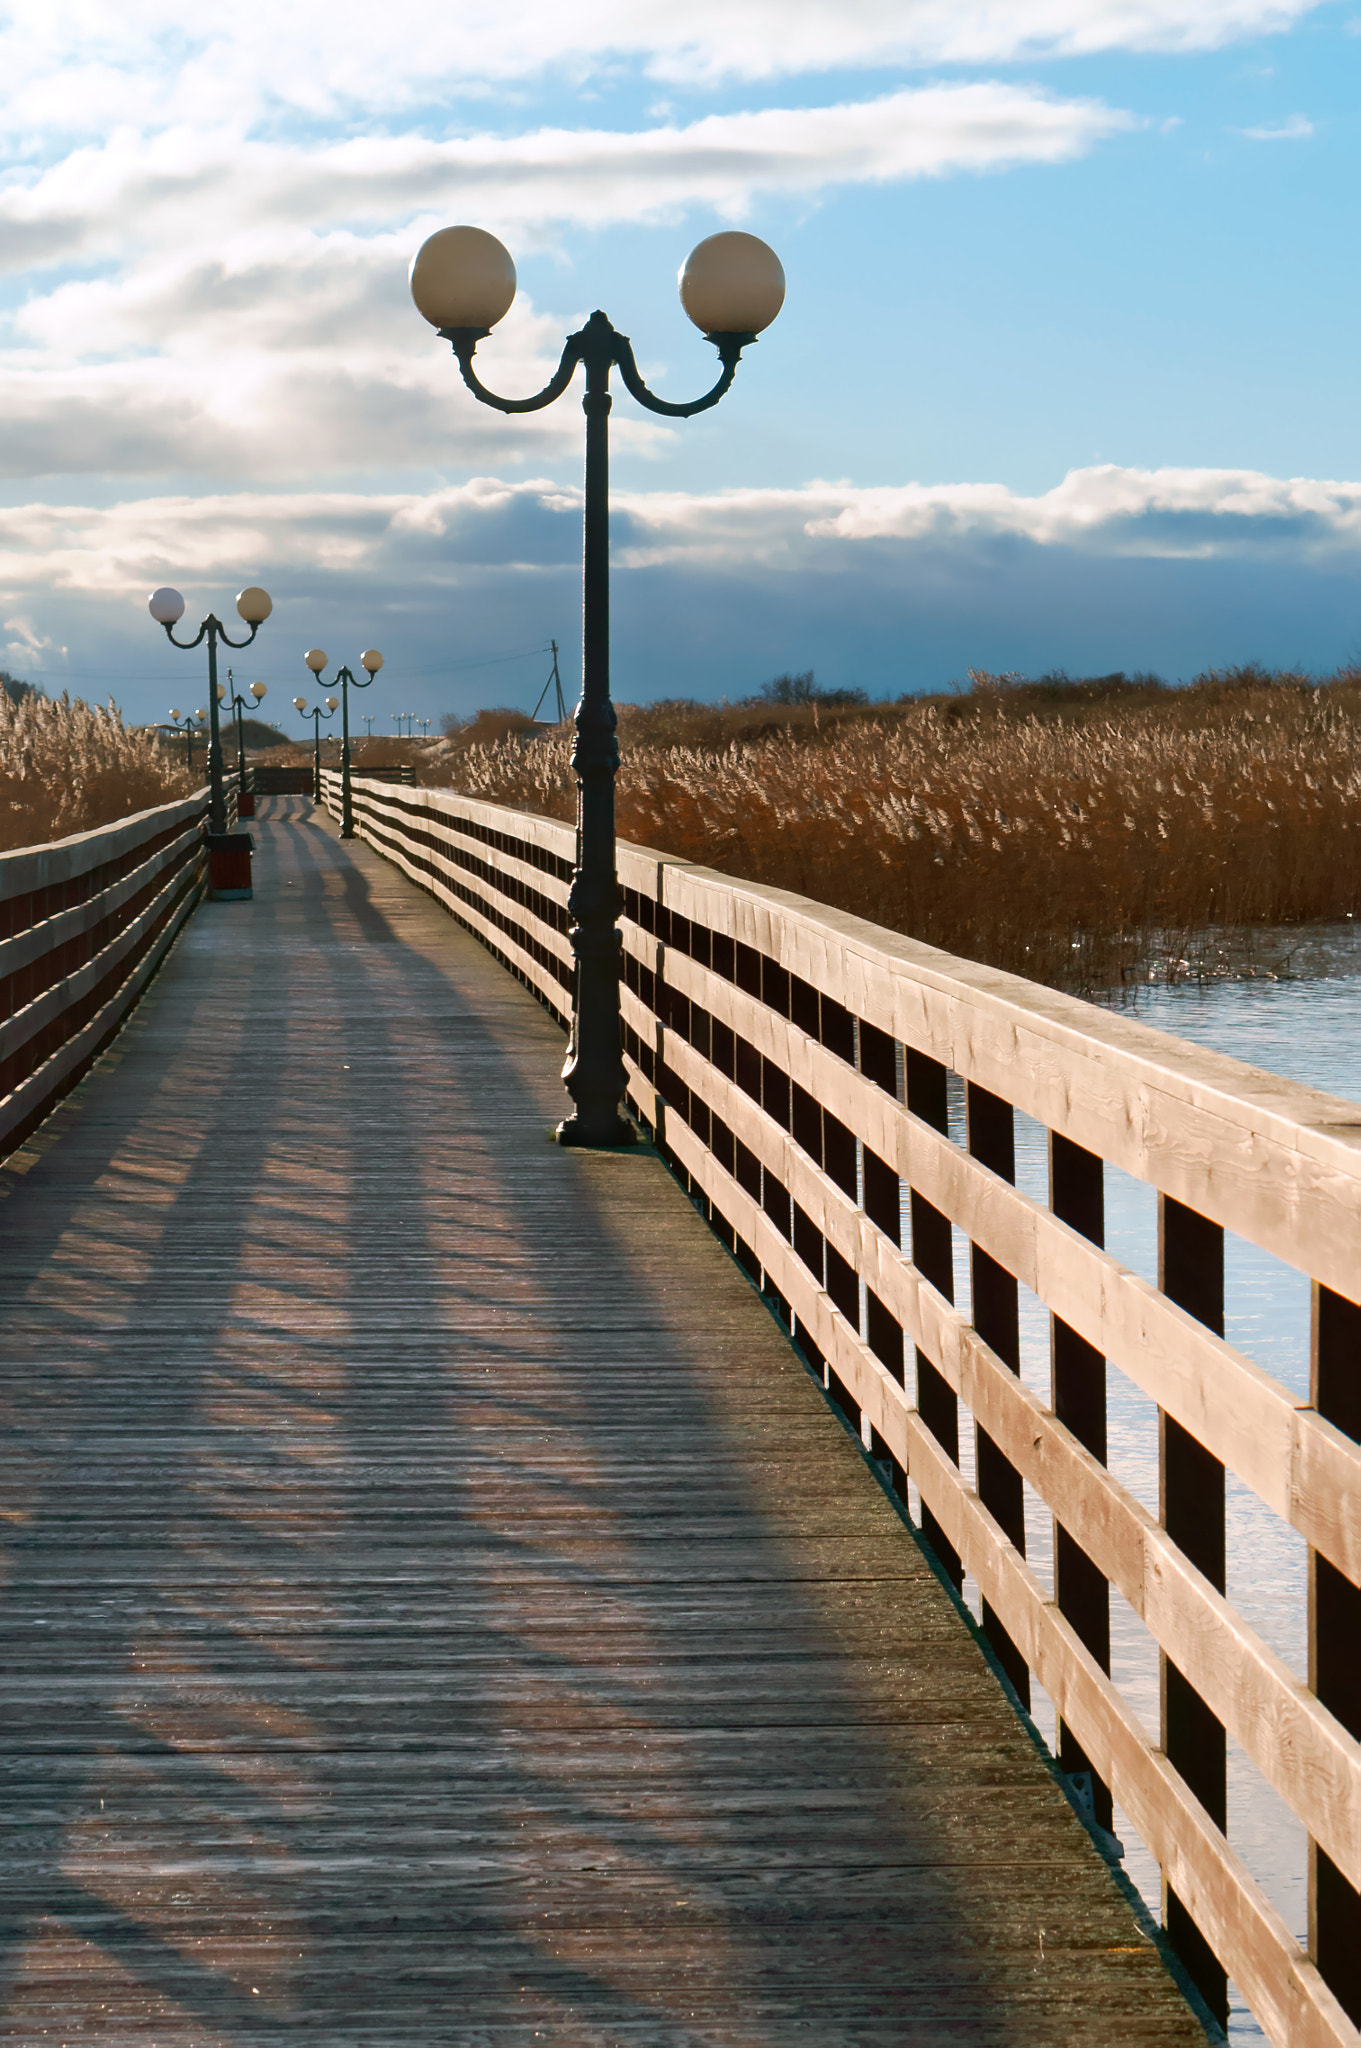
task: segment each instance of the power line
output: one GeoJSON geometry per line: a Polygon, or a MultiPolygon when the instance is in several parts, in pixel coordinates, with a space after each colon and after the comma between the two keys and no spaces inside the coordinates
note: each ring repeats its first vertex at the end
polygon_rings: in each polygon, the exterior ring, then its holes
{"type": "MultiPolygon", "coordinates": [[[[93,682],[107,685],[110,690],[128,687],[156,687],[161,675],[143,670],[136,673],[121,674],[102,668],[93,670],[65,668],[57,672],[31,668],[28,679],[41,689],[60,688],[70,683],[93,682]]],[[[481,657],[470,660],[401,670],[401,675],[415,679],[458,674],[542,656],[552,651],[551,645],[542,644],[509,654],[481,657]]],[[[296,679],[292,667],[287,672],[261,664],[255,668],[259,678],[281,685],[296,679]]],[[[168,668],[165,679],[174,680],[168,668]]]]}

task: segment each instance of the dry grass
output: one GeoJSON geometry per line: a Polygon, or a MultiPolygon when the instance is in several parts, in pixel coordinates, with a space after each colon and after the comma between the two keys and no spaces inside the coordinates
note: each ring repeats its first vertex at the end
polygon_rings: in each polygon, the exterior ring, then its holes
{"type": "MultiPolygon", "coordinates": [[[[1250,669],[1211,673],[1176,691],[1145,678],[1078,684],[977,675],[968,694],[783,724],[758,736],[713,743],[711,710],[696,711],[694,740],[676,736],[685,719],[678,707],[621,708],[620,835],[734,874],[793,890],[957,952],[1066,988],[1095,989],[1204,961],[1204,933],[1361,913],[1361,671],[1344,671],[1324,683],[1250,669]]],[[[468,793],[566,819],[574,812],[566,735],[468,746],[446,764],[446,779],[468,793]]]]}
{"type": "Polygon", "coordinates": [[[176,757],[150,734],[127,729],[112,701],[105,710],[64,695],[58,700],[32,694],[17,702],[0,690],[0,850],[9,851],[86,831],[192,792],[203,781],[197,765],[192,779],[176,757]]]}

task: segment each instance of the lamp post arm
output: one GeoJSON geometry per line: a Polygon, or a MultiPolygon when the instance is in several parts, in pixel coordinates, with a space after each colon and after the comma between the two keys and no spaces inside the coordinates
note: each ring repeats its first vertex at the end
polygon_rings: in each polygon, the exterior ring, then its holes
{"type": "Polygon", "coordinates": [[[757,337],[751,334],[717,334],[707,337],[716,344],[723,366],[722,373],[712,388],[697,400],[686,403],[674,403],[660,399],[648,389],[637,367],[629,338],[616,333],[614,337],[614,358],[626,389],[637,402],[652,412],[672,417],[688,417],[711,408],[721,400],[732,384],[743,347],[755,341],[757,337]]]}
{"type": "Polygon", "coordinates": [[[187,641],[180,640],[175,637],[172,622],[163,622],[163,629],[171,643],[178,648],[185,650],[190,650],[202,643],[208,631],[211,621],[205,619],[193,640],[187,641]]]}
{"type": "Polygon", "coordinates": [[[348,718],[348,691],[351,686],[360,689],[370,687],[377,677],[372,674],[361,684],[347,665],[338,668],[335,680],[342,688],[342,751],[341,764],[342,786],[342,807],[340,837],[347,840],[354,837],[352,793],[352,759],[348,718]]]}
{"type": "Polygon", "coordinates": [[[485,337],[491,330],[472,328],[444,328],[439,330],[441,337],[450,341],[458,359],[465,384],[480,402],[506,413],[525,413],[542,409],[554,402],[567,388],[582,357],[582,335],[568,336],[558,368],[550,382],[536,395],[523,399],[507,399],[492,392],[482,383],[473,367],[473,356],[477,342],[485,337]]]}
{"type": "Polygon", "coordinates": [[[260,622],[251,623],[251,629],[247,638],[239,642],[232,641],[219,623],[218,629],[219,636],[225,645],[236,650],[244,649],[252,644],[258,633],[260,622]]]}

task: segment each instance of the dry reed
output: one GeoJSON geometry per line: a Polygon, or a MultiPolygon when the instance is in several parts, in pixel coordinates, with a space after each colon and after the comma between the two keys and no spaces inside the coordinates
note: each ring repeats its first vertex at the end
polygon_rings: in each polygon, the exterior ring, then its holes
{"type": "MultiPolygon", "coordinates": [[[[956,952],[1065,988],[1096,989],[1205,962],[1205,932],[1346,916],[1361,908],[1361,676],[1344,671],[1326,687],[1249,671],[1208,675],[1183,691],[1140,686],[1086,696],[1012,688],[1010,678],[977,677],[972,695],[879,708],[879,713],[722,745],[628,742],[628,727],[656,717],[621,707],[624,758],[617,791],[620,836],[736,875],[793,890],[956,952]]],[[[511,739],[463,750],[448,768],[464,792],[564,819],[574,814],[566,734],[525,742],[511,739]]]]}
{"type": "Polygon", "coordinates": [[[150,734],[127,728],[114,704],[99,708],[64,694],[59,700],[31,693],[17,702],[0,689],[0,850],[8,851],[83,832],[189,793],[203,780],[197,769],[192,779],[182,763],[150,734]]]}

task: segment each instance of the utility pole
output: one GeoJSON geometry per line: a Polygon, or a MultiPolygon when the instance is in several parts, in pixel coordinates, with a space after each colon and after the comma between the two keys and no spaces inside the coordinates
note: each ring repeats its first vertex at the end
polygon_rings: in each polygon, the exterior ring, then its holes
{"type": "Polygon", "coordinates": [[[550,676],[531,715],[537,720],[539,710],[551,687],[556,693],[557,725],[566,724],[568,716],[560,678],[558,658],[558,644],[555,639],[551,639],[552,668],[550,676]]]}

